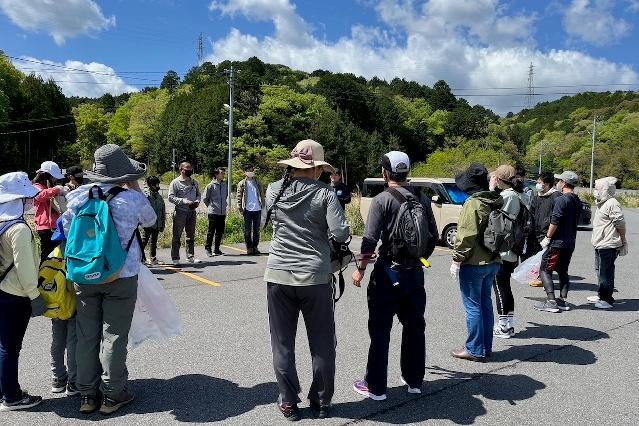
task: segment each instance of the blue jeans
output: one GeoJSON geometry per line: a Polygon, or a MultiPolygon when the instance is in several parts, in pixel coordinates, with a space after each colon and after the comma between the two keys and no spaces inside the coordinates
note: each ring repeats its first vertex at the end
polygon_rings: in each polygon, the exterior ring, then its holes
{"type": "Polygon", "coordinates": [[[21,297],[9,294],[0,290],[0,402],[14,402],[22,398],[22,392],[18,380],[18,376],[19,354],[22,346],[22,342],[30,319],[31,311],[31,303],[29,297],[21,297]]]}
{"type": "Polygon", "coordinates": [[[459,277],[462,300],[465,309],[468,334],[465,349],[475,357],[483,357],[487,354],[492,353],[493,331],[493,321],[492,285],[500,266],[499,262],[486,265],[461,265],[459,277]]]}
{"type": "Polygon", "coordinates": [[[611,304],[614,303],[613,293],[614,289],[615,273],[615,262],[618,255],[616,247],[609,249],[595,249],[595,264],[598,277],[599,288],[598,292],[600,299],[611,304]]]}

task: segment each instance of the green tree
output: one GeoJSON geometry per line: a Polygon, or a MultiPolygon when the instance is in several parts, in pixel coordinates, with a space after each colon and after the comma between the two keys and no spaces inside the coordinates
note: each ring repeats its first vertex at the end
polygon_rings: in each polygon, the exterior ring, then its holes
{"type": "Polygon", "coordinates": [[[180,78],[178,74],[174,70],[169,70],[165,75],[160,85],[160,89],[166,89],[171,92],[177,89],[180,83],[180,78]]]}
{"type": "Polygon", "coordinates": [[[81,104],[73,109],[77,130],[77,141],[75,145],[76,151],[80,154],[80,158],[84,165],[88,166],[92,163],[94,151],[99,147],[107,143],[107,136],[111,114],[107,114],[99,104],[81,104]]]}

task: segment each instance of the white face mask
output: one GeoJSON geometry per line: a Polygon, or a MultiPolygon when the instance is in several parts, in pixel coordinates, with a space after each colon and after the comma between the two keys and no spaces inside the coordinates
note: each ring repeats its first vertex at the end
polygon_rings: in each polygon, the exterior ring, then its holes
{"type": "Polygon", "coordinates": [[[596,200],[601,200],[601,194],[599,190],[593,190],[593,195],[596,200]]]}
{"type": "Polygon", "coordinates": [[[247,171],[245,174],[247,178],[253,178],[254,176],[254,172],[250,171],[247,171]]]}
{"type": "Polygon", "coordinates": [[[536,186],[536,190],[541,193],[545,192],[544,191],[544,185],[541,183],[537,183],[536,186]]]}

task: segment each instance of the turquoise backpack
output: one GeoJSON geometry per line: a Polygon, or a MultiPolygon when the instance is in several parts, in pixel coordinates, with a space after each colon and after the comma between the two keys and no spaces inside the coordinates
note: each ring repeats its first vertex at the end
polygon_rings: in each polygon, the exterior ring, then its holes
{"type": "Polygon", "coordinates": [[[109,201],[126,189],[117,186],[110,189],[105,196],[101,188],[96,185],[89,190],[89,198],[73,217],[67,239],[64,257],[67,263],[67,279],[75,283],[83,285],[107,283],[118,279],[120,271],[124,265],[131,245],[135,237],[140,238],[137,228],[128,242],[126,249],[122,248],[117,230],[110,211],[109,201]],[[94,190],[99,195],[94,197],[94,190]]]}

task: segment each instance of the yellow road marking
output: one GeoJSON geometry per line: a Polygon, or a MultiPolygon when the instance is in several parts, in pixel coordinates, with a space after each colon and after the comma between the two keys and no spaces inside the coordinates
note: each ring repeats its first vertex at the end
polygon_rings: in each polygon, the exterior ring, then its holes
{"type": "Polygon", "coordinates": [[[224,245],[222,245],[222,247],[239,252],[245,254],[248,252],[244,249],[237,248],[232,246],[224,245]]]}
{"type": "Polygon", "coordinates": [[[220,287],[221,285],[220,283],[210,280],[201,277],[195,274],[183,271],[181,269],[170,266],[161,266],[165,269],[173,270],[174,271],[185,276],[194,280],[210,286],[216,287],[220,287]]]}

